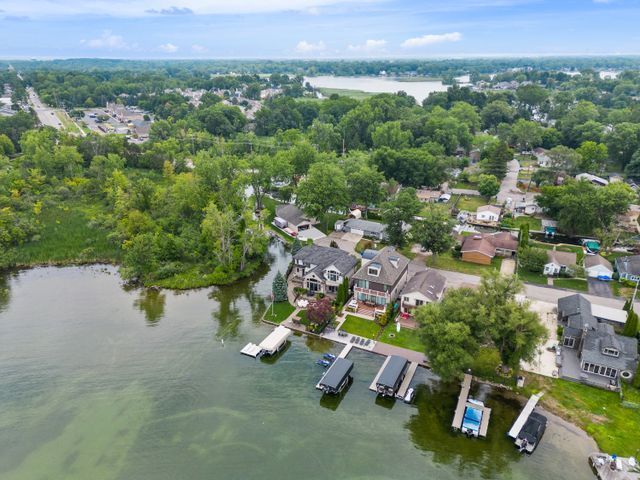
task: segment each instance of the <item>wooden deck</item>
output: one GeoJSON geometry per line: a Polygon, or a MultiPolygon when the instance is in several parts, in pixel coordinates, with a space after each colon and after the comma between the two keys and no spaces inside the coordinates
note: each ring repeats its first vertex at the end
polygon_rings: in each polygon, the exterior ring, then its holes
{"type": "Polygon", "coordinates": [[[375,392],[377,392],[377,390],[376,385],[380,376],[385,368],[389,362],[391,357],[387,356],[385,360],[376,375],[373,381],[369,387],[369,389],[375,392]]]}
{"type": "Polygon", "coordinates": [[[484,407],[483,410],[482,418],[479,430],[479,436],[482,437],[486,437],[487,435],[488,428],[491,411],[491,409],[487,407],[484,407]]]}
{"type": "Polygon", "coordinates": [[[347,343],[349,344],[345,344],[345,345],[341,352],[339,353],[338,358],[346,358],[346,357],[351,350],[353,346],[353,344],[347,343]]]}
{"type": "Polygon", "coordinates": [[[458,400],[452,424],[453,429],[457,430],[461,429],[468,397],[471,385],[472,376],[465,373],[463,381],[461,385],[461,389],[458,400]]]}
{"type": "Polygon", "coordinates": [[[418,366],[418,362],[411,362],[408,368],[402,383],[399,388],[396,397],[404,399],[411,382],[417,370],[418,366]]]}

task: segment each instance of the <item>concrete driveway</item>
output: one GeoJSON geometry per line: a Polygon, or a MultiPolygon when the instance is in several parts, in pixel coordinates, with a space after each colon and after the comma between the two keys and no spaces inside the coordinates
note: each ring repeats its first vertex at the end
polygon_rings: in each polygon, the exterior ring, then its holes
{"type": "Polygon", "coordinates": [[[602,281],[597,279],[589,278],[588,281],[588,290],[589,294],[609,298],[614,298],[611,287],[610,282],[602,281]]]}
{"type": "Polygon", "coordinates": [[[504,258],[502,261],[500,271],[501,275],[507,276],[508,275],[513,275],[515,272],[516,267],[516,263],[514,259],[510,258],[504,258]]]}
{"type": "Polygon", "coordinates": [[[520,167],[519,163],[515,158],[507,164],[508,169],[507,173],[501,184],[500,190],[497,196],[498,203],[506,203],[507,198],[511,198],[515,204],[515,202],[521,200],[522,193],[517,189],[517,178],[520,167]]]}

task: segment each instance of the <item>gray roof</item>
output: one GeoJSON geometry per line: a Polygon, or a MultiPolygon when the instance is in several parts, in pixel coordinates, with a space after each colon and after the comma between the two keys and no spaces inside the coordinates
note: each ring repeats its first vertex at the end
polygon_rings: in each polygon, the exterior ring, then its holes
{"type": "Polygon", "coordinates": [[[566,333],[575,336],[581,333],[585,325],[592,327],[598,323],[596,319],[592,314],[591,309],[591,303],[585,297],[580,294],[576,294],[558,299],[558,311],[562,317],[567,317],[568,329],[566,333]]]}
{"type": "Polygon", "coordinates": [[[600,255],[587,255],[585,258],[585,267],[588,268],[595,266],[600,265],[605,267],[611,271],[613,271],[612,264],[606,259],[600,255]]]}
{"type": "Polygon", "coordinates": [[[640,255],[635,255],[631,256],[618,257],[615,261],[616,269],[620,274],[640,275],[640,255]]]}
{"type": "Polygon", "coordinates": [[[338,357],[324,375],[320,381],[319,384],[333,390],[336,390],[344,380],[346,376],[348,376],[353,367],[353,361],[344,358],[338,357]]]}
{"type": "Polygon", "coordinates": [[[406,294],[415,292],[419,292],[433,301],[437,301],[444,290],[446,282],[446,278],[435,270],[431,269],[427,270],[421,271],[412,276],[403,289],[401,294],[406,294]]]}
{"type": "Polygon", "coordinates": [[[581,356],[583,361],[613,367],[619,370],[626,370],[635,371],[638,352],[636,338],[622,336],[615,333],[612,325],[604,323],[599,323],[593,328],[589,329],[586,333],[583,344],[581,356]],[[611,348],[616,349],[619,353],[618,357],[603,354],[603,348],[611,348]]]}
{"type": "Polygon", "coordinates": [[[379,253],[378,250],[372,249],[366,249],[362,251],[361,255],[363,259],[370,260],[372,259],[379,253]]]}
{"type": "Polygon", "coordinates": [[[382,385],[391,388],[395,388],[399,378],[402,374],[407,366],[408,360],[403,357],[395,355],[391,355],[387,364],[377,380],[376,385],[382,385]]]}
{"type": "Polygon", "coordinates": [[[338,248],[326,247],[315,245],[308,245],[300,249],[293,257],[294,260],[299,260],[305,263],[318,266],[312,271],[322,271],[333,264],[342,275],[349,273],[357,264],[358,260],[348,253],[338,248]]]}
{"type": "Polygon", "coordinates": [[[281,218],[294,225],[298,225],[302,223],[309,222],[313,219],[310,219],[305,215],[303,211],[296,206],[292,204],[283,204],[276,207],[276,216],[281,218]]]}
{"type": "Polygon", "coordinates": [[[381,223],[367,220],[359,219],[349,219],[344,221],[343,225],[347,225],[350,229],[354,229],[372,232],[379,233],[383,233],[386,229],[386,225],[381,223]]]}
{"type": "Polygon", "coordinates": [[[562,266],[576,266],[577,262],[577,254],[574,252],[566,252],[555,250],[546,250],[547,254],[548,262],[551,263],[562,266]]]}
{"type": "Polygon", "coordinates": [[[406,271],[409,261],[407,258],[400,254],[392,247],[389,246],[382,249],[372,260],[357,271],[352,278],[356,279],[365,280],[386,285],[395,285],[402,274],[406,271]],[[368,269],[375,264],[378,264],[381,268],[379,276],[373,276],[368,274],[368,269]]]}

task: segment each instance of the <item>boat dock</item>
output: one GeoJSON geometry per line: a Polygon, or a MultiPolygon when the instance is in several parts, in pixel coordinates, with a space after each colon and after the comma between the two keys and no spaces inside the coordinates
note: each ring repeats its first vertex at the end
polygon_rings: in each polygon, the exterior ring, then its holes
{"type": "Polygon", "coordinates": [[[373,381],[369,387],[371,391],[377,392],[377,383],[382,373],[388,364],[391,358],[391,356],[387,356],[385,360],[374,378],[373,381]]]}
{"type": "Polygon", "coordinates": [[[417,362],[411,362],[406,373],[403,381],[399,388],[396,396],[399,398],[404,398],[406,394],[412,380],[417,370],[418,364],[417,362]]]}
{"type": "Polygon", "coordinates": [[[518,417],[509,431],[507,435],[512,438],[516,439],[537,404],[543,393],[541,393],[532,395],[518,417]]]}
{"type": "Polygon", "coordinates": [[[353,344],[348,344],[350,343],[346,344],[342,350],[338,355],[338,358],[346,358],[346,357],[353,347],[353,344]]]}
{"type": "Polygon", "coordinates": [[[491,409],[487,407],[481,402],[469,398],[469,394],[471,386],[472,376],[465,373],[454,415],[452,426],[453,430],[461,430],[466,433],[474,436],[485,437],[487,435],[491,409]]]}
{"type": "Polygon", "coordinates": [[[632,457],[626,458],[618,457],[604,453],[594,453],[589,456],[589,460],[596,472],[598,480],[640,480],[640,474],[638,471],[638,463],[636,459],[632,457]]]}
{"type": "Polygon", "coordinates": [[[259,345],[250,342],[246,346],[242,348],[241,353],[255,358],[263,354],[272,355],[279,351],[285,345],[288,338],[293,331],[279,324],[259,345]]]}

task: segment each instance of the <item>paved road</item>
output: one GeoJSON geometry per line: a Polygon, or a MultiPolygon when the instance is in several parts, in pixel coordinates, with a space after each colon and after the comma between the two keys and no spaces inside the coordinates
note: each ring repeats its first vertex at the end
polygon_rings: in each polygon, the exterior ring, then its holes
{"type": "Polygon", "coordinates": [[[519,190],[517,188],[517,178],[520,167],[519,162],[515,159],[507,164],[508,169],[506,175],[501,184],[500,190],[497,196],[497,202],[502,204],[506,202],[507,198],[511,198],[514,202],[521,200],[522,194],[518,194],[519,190]]]}
{"type": "Polygon", "coordinates": [[[56,109],[51,108],[46,106],[42,103],[34,89],[28,86],[27,90],[30,103],[36,113],[41,124],[45,126],[49,126],[60,130],[64,127],[56,114],[56,109]]]}
{"type": "Polygon", "coordinates": [[[613,298],[613,295],[610,283],[592,278],[588,278],[588,290],[590,294],[602,297],[613,298]]]}

